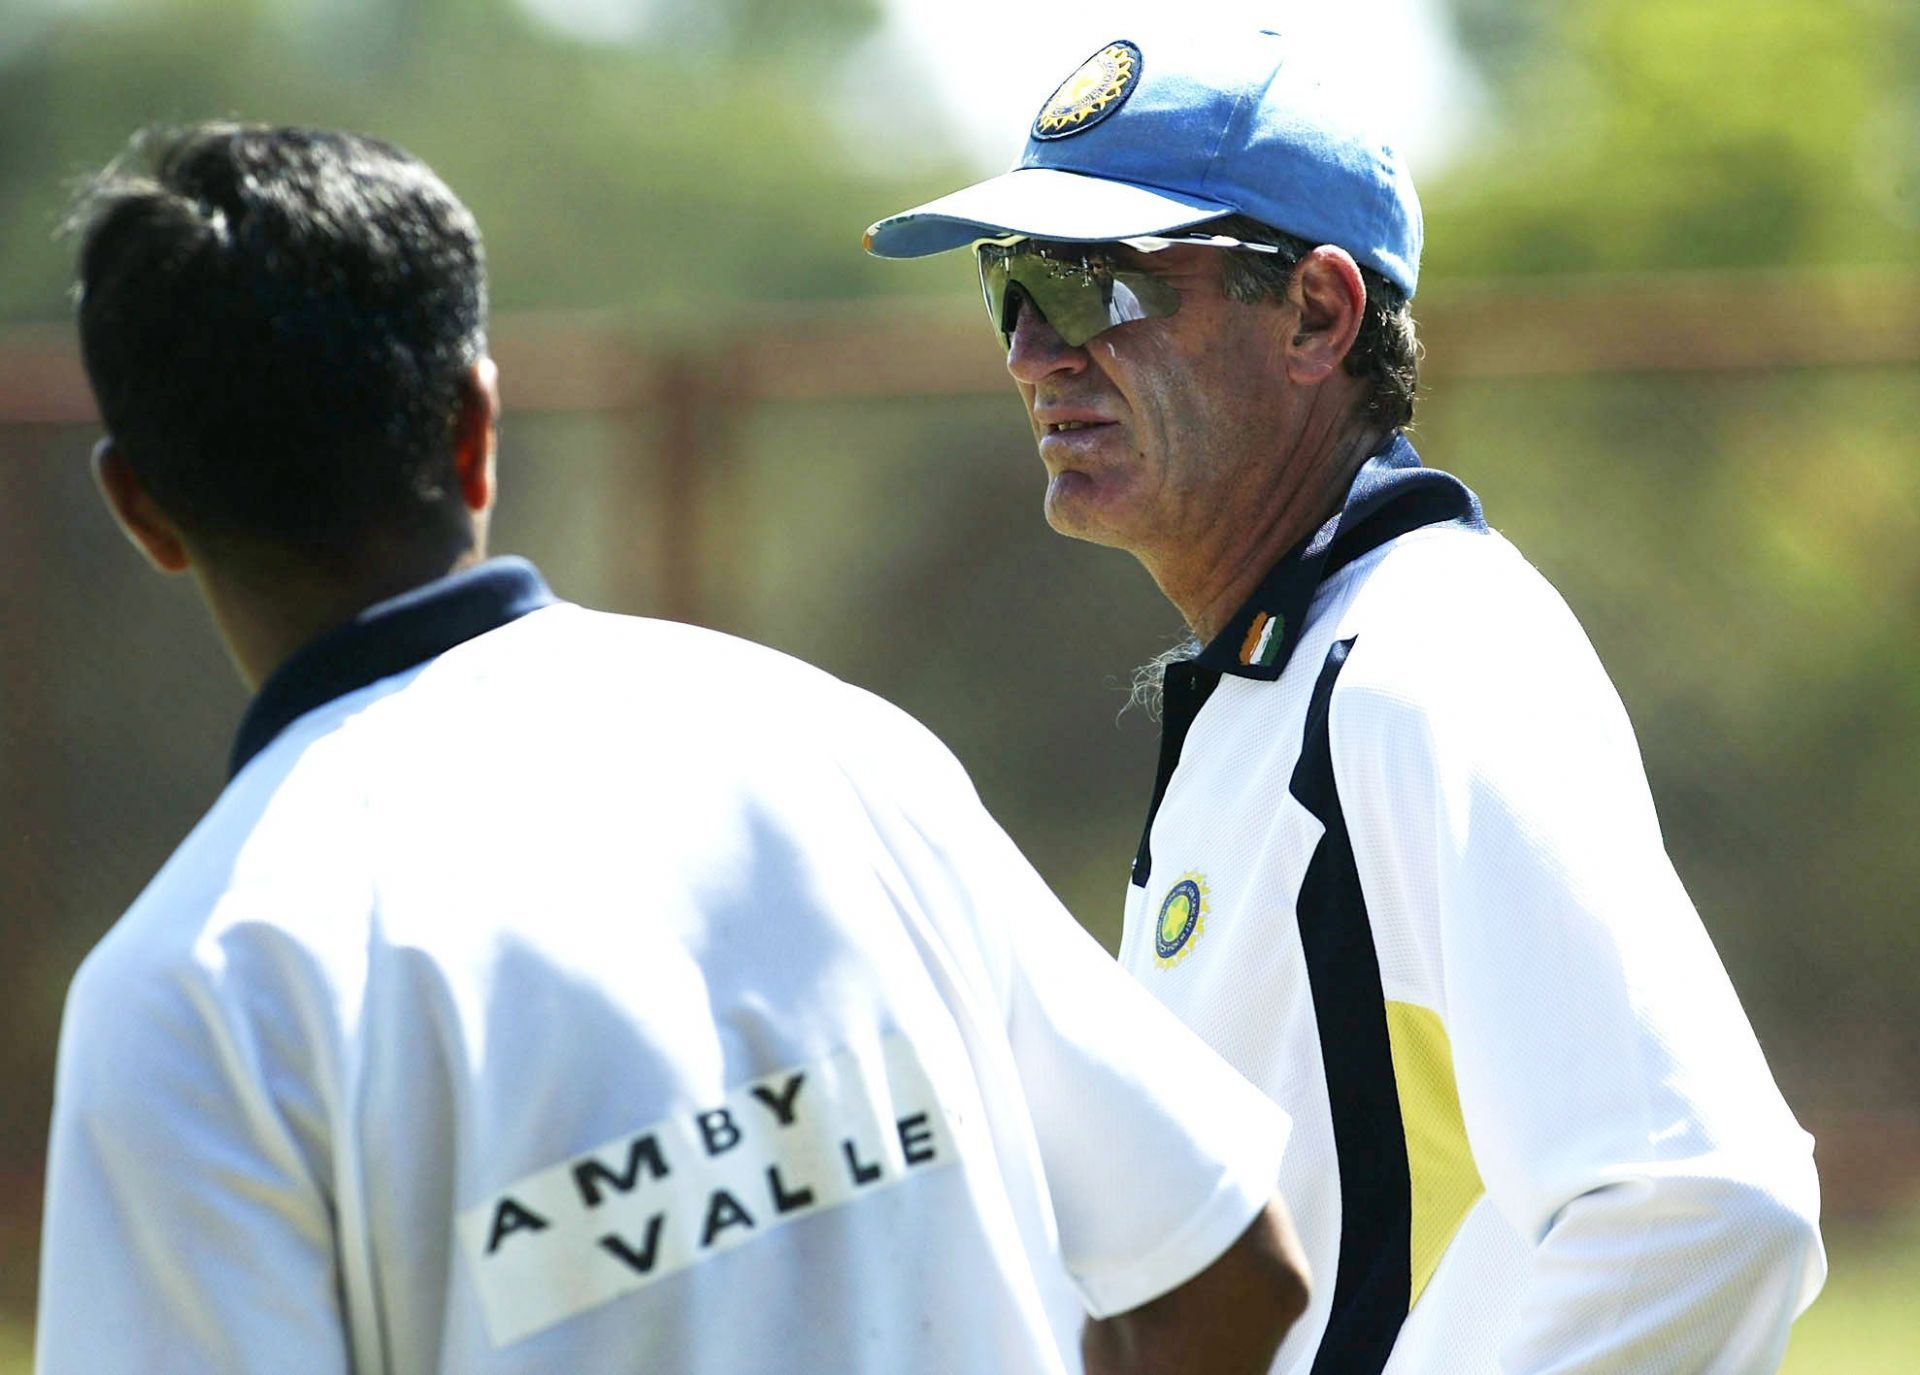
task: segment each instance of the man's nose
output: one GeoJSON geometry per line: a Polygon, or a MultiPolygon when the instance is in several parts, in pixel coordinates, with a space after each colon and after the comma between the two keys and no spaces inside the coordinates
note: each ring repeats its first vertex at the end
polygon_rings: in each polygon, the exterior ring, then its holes
{"type": "Polygon", "coordinates": [[[1016,381],[1030,386],[1058,373],[1078,373],[1088,366],[1088,356],[1084,348],[1067,345],[1052,325],[1045,320],[1030,300],[1021,299],[1009,343],[1006,368],[1016,381]]]}

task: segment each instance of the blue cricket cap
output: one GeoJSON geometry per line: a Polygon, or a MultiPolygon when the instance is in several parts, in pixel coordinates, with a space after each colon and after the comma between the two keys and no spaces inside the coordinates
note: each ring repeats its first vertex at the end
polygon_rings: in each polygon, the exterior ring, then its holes
{"type": "Polygon", "coordinates": [[[1072,73],[1041,108],[1015,169],[880,221],[866,232],[867,251],[886,258],[921,257],[1008,235],[1087,243],[1166,234],[1230,214],[1245,214],[1305,240],[1338,246],[1412,295],[1417,284],[1423,221],[1411,177],[1396,150],[1367,130],[1359,112],[1318,81],[1313,62],[1275,31],[1200,26],[1109,42],[1072,73]]]}

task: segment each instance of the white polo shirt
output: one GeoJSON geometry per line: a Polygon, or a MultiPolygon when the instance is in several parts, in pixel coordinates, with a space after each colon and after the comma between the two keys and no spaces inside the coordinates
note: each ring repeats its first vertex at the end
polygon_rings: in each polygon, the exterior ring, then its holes
{"type": "Polygon", "coordinates": [[[1168,671],[1160,778],[1129,894],[1121,963],[1294,1117],[1282,1184],[1316,1280],[1312,1302],[1273,1367],[1284,1375],[1758,1372],[1777,1368],[1791,1319],[1814,1297],[1824,1276],[1811,1143],[1783,1103],[1728,979],[1665,853],[1629,720],[1585,637],[1556,593],[1483,518],[1471,492],[1419,462],[1404,438],[1363,467],[1342,513],[1280,565],[1204,653],[1168,671]]]}
{"type": "Polygon", "coordinates": [[[38,1341],[40,1375],[341,1372],[1056,1372],[1075,1365],[1075,1323],[1058,1320],[1069,1279],[1088,1312],[1124,1311],[1187,1280],[1224,1250],[1272,1193],[1288,1128],[1284,1117],[1127,979],[1068,917],[984,811],[953,757],[898,710],[788,658],[711,632],[555,604],[529,565],[502,559],[379,607],[299,653],[249,709],[226,792],[76,976],[64,1023],[50,1157],[38,1341]]]}

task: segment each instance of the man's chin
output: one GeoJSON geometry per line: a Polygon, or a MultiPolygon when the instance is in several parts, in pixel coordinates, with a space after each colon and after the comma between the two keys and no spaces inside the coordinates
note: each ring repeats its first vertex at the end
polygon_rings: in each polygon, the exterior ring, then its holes
{"type": "Polygon", "coordinates": [[[1049,526],[1060,535],[1109,547],[1127,547],[1127,542],[1116,529],[1101,499],[1104,494],[1095,480],[1080,472],[1064,471],[1050,477],[1044,501],[1044,513],[1049,526]]]}

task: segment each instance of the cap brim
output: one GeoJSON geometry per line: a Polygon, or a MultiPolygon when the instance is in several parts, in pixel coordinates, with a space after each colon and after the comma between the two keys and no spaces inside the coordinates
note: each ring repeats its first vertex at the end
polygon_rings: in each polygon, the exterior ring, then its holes
{"type": "Polygon", "coordinates": [[[1063,241],[1097,242],[1165,233],[1233,212],[1233,207],[1143,185],[1048,168],[1020,168],[880,221],[866,231],[865,247],[873,256],[912,259],[963,247],[980,239],[1015,235],[1063,241]]]}

